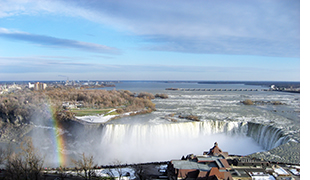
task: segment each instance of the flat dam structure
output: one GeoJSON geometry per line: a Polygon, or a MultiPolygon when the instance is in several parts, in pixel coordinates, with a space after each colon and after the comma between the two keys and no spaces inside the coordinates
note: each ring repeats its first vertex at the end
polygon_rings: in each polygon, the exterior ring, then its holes
{"type": "Polygon", "coordinates": [[[231,89],[215,88],[217,89],[211,88],[166,88],[165,90],[181,91],[273,91],[270,89],[243,89],[245,88],[239,89],[231,89]]]}

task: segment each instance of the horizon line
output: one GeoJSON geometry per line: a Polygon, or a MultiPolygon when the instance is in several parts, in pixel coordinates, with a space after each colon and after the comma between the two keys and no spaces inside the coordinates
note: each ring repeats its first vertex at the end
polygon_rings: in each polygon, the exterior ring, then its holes
{"type": "MultiPolygon", "coordinates": [[[[98,81],[117,82],[230,82],[234,83],[243,82],[299,82],[300,84],[300,79],[299,81],[285,80],[102,80],[96,79],[98,80],[67,80],[70,81],[98,81]]],[[[51,82],[64,81],[68,81],[66,80],[0,80],[0,82],[51,82]]]]}

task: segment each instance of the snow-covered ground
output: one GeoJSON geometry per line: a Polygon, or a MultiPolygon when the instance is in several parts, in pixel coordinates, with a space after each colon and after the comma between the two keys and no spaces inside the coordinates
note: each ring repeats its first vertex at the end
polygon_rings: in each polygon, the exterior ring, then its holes
{"type": "Polygon", "coordinates": [[[94,123],[104,123],[110,120],[115,117],[117,116],[115,115],[95,115],[97,116],[91,115],[93,116],[77,116],[76,118],[83,121],[94,123]]]}
{"type": "MultiPolygon", "coordinates": [[[[77,119],[88,122],[93,123],[104,123],[108,121],[117,116],[118,115],[110,115],[102,114],[97,114],[99,115],[82,116],[76,116],[77,119]]],[[[112,109],[114,110],[109,111],[107,114],[111,113],[112,112],[116,111],[116,109],[112,109]]]]}
{"type": "MultiPolygon", "coordinates": [[[[94,123],[105,123],[112,119],[113,118],[119,116],[126,116],[131,115],[129,114],[133,112],[127,112],[129,113],[125,113],[121,115],[110,115],[102,114],[86,116],[76,116],[77,119],[87,122],[94,123]]],[[[116,111],[116,109],[114,109],[110,111],[106,114],[110,114],[112,112],[116,111]]]]}

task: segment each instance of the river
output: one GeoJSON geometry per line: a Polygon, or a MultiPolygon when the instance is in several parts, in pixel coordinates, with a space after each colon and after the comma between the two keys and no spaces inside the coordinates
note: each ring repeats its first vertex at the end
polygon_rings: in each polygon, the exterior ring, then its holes
{"type": "MultiPolygon", "coordinates": [[[[299,144],[300,140],[300,94],[272,91],[260,91],[269,87],[256,86],[240,84],[209,84],[187,83],[141,82],[123,82],[116,84],[116,87],[102,88],[108,90],[129,90],[134,93],[144,92],[157,93],[164,93],[168,95],[169,99],[154,99],[157,111],[147,114],[126,117],[108,122],[101,127],[99,135],[95,138],[88,136],[82,140],[76,140],[76,142],[67,142],[66,150],[63,153],[76,155],[85,151],[95,156],[98,164],[110,164],[116,161],[124,163],[130,163],[164,161],[168,161],[172,159],[178,159],[191,153],[199,155],[208,150],[212,147],[214,142],[218,142],[220,148],[224,151],[230,154],[247,155],[258,152],[265,152],[287,143],[292,142],[299,144]],[[258,91],[171,91],[164,89],[171,88],[242,89],[258,89],[258,91]],[[256,101],[266,102],[265,104],[255,105],[245,105],[239,102],[248,99],[256,101]],[[201,120],[197,122],[179,118],[179,115],[195,115],[201,120]],[[279,101],[283,105],[272,105],[272,101],[279,101]],[[167,117],[171,117],[175,121],[170,121],[167,117]]],[[[81,135],[86,132],[80,132],[81,135]]]]}
{"type": "Polygon", "coordinates": [[[152,101],[156,104],[156,111],[150,114],[141,115],[132,117],[127,117],[107,123],[103,131],[101,145],[104,150],[110,156],[103,156],[110,161],[113,159],[120,159],[124,162],[134,162],[168,160],[192,153],[197,154],[201,154],[211,148],[214,142],[218,142],[223,151],[227,151],[231,154],[247,155],[256,152],[269,150],[274,148],[289,141],[294,141],[299,142],[299,112],[300,94],[271,91],[260,91],[269,87],[242,85],[244,84],[208,84],[186,83],[132,82],[125,82],[116,85],[115,89],[119,90],[124,89],[136,92],[164,93],[168,95],[169,99],[156,99],[152,101]],[[164,89],[172,87],[177,88],[244,89],[258,89],[258,91],[169,91],[164,89]],[[258,105],[246,106],[239,102],[248,99],[255,101],[280,101],[284,105],[273,105],[269,103],[258,105]],[[178,118],[179,115],[191,115],[199,116],[200,122],[194,122],[178,118]],[[172,116],[178,122],[172,122],[164,117],[172,116]]]}

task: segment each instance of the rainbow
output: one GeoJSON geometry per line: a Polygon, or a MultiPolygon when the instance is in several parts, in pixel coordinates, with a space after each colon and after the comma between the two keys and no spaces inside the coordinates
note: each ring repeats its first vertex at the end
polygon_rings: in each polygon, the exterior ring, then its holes
{"type": "Polygon", "coordinates": [[[56,153],[56,160],[59,167],[65,167],[66,163],[66,154],[62,152],[65,146],[65,140],[62,132],[60,131],[63,129],[61,125],[56,119],[56,111],[50,103],[49,104],[49,111],[51,115],[51,121],[53,128],[52,134],[51,135],[53,143],[54,152],[56,153]]]}

